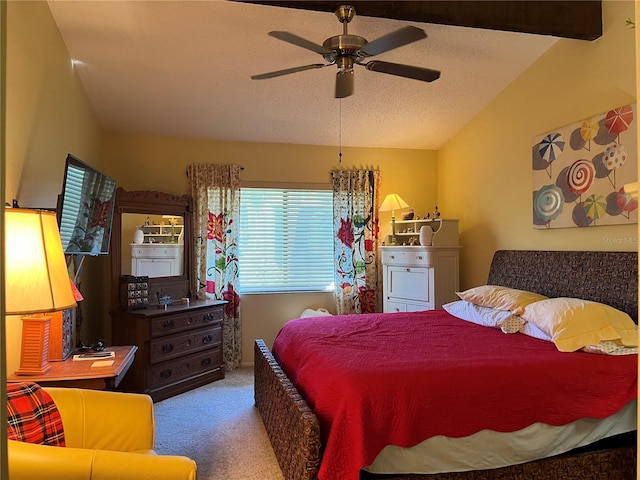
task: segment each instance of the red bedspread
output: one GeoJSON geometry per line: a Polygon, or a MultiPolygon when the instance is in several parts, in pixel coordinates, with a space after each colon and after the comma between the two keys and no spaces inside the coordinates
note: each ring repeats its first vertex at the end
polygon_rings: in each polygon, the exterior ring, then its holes
{"type": "Polygon", "coordinates": [[[462,437],[486,429],[504,432],[516,431],[536,422],[563,425],[584,417],[603,418],[613,414],[637,395],[637,355],[617,357],[583,353],[560,353],[552,343],[519,334],[507,335],[496,329],[475,325],[456,318],[441,309],[427,312],[314,317],[290,321],[281,329],[272,350],[283,369],[317,415],[325,448],[319,472],[319,480],[357,480],[362,467],[370,464],[386,444],[409,447],[435,435],[462,437]]]}

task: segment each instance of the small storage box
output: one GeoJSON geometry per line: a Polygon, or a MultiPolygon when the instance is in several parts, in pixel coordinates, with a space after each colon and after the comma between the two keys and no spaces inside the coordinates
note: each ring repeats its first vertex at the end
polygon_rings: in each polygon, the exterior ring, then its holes
{"type": "Polygon", "coordinates": [[[123,310],[145,309],[149,305],[148,294],[148,276],[139,276],[125,275],[120,277],[120,302],[123,310]]]}

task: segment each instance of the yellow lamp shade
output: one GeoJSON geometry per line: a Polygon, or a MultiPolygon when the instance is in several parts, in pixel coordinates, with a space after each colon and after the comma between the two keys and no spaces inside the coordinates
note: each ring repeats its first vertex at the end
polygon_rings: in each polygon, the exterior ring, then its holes
{"type": "Polygon", "coordinates": [[[379,211],[392,211],[402,209],[410,206],[397,194],[393,193],[387,195],[384,200],[382,204],[379,208],[379,211]]]}
{"type": "Polygon", "coordinates": [[[67,309],[76,305],[70,283],[55,213],[51,212],[23,209],[6,209],[5,217],[5,314],[22,314],[50,312],[67,309]]]}

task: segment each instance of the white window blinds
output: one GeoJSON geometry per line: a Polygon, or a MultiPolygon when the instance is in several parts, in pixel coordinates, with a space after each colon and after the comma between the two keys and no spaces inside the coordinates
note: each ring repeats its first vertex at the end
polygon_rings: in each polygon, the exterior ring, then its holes
{"type": "Polygon", "coordinates": [[[329,190],[312,190],[253,188],[241,188],[239,243],[238,247],[240,288],[242,293],[304,291],[329,291],[333,289],[333,193],[329,190]]]}
{"type": "Polygon", "coordinates": [[[81,204],[85,170],[69,164],[66,173],[66,182],[64,188],[64,200],[65,202],[64,209],[61,214],[60,225],[60,234],[64,251],[68,246],[69,242],[73,235],[76,225],[76,221],[79,215],[81,204]]]}

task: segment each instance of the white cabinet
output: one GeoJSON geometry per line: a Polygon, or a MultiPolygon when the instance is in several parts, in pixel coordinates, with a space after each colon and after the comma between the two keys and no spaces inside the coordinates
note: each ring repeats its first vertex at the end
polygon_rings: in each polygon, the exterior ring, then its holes
{"type": "Polygon", "coordinates": [[[182,243],[178,240],[183,229],[183,225],[177,224],[175,225],[144,225],[138,228],[143,231],[143,243],[154,243],[171,244],[182,243]]]}
{"type": "Polygon", "coordinates": [[[183,275],[183,244],[162,244],[144,243],[142,244],[131,244],[132,257],[131,262],[132,275],[137,276],[159,277],[179,275],[183,275]]]}
{"type": "Polygon", "coordinates": [[[458,299],[454,292],[459,291],[459,246],[438,247],[426,246],[389,246],[380,248],[383,267],[383,287],[384,291],[383,308],[384,312],[416,311],[439,308],[444,304],[458,299]]]}

